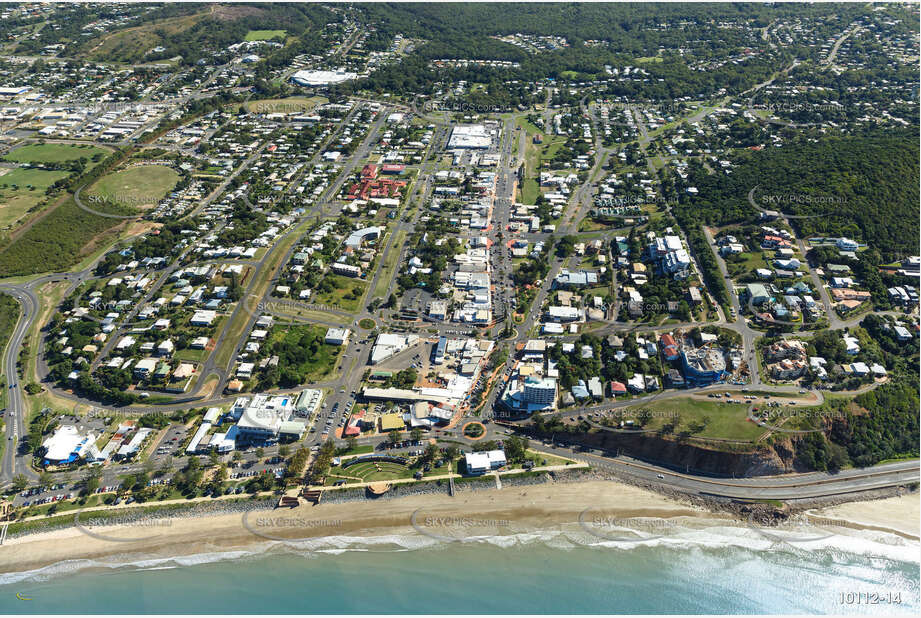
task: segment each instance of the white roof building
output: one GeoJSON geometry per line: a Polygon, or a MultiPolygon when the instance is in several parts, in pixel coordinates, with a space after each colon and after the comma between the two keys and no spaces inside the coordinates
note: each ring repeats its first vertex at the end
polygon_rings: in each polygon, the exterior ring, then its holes
{"type": "Polygon", "coordinates": [[[469,453],[465,455],[465,461],[467,474],[482,474],[490,470],[495,470],[508,464],[504,451],[499,449],[489,451],[469,453]]]}
{"type": "Polygon", "coordinates": [[[473,124],[471,125],[456,125],[452,131],[448,144],[448,149],[488,149],[492,142],[492,138],[485,126],[481,124],[473,124]]]}
{"type": "Polygon", "coordinates": [[[96,437],[91,431],[82,435],[74,425],[66,425],[57,429],[54,434],[45,440],[42,445],[45,450],[44,460],[53,463],[69,463],[84,456],[95,443],[96,437]]]}
{"type": "Polygon", "coordinates": [[[374,365],[395,355],[417,342],[419,338],[417,335],[407,335],[387,333],[378,335],[371,353],[369,364],[374,365]]]}
{"type": "Polygon", "coordinates": [[[292,81],[299,85],[306,86],[323,86],[335,84],[354,79],[359,76],[355,73],[346,71],[342,69],[332,71],[326,70],[303,70],[295,72],[291,77],[292,81]]]}
{"type": "Polygon", "coordinates": [[[349,329],[337,328],[329,328],[326,333],[324,341],[328,344],[341,346],[347,343],[350,333],[349,329]]]}

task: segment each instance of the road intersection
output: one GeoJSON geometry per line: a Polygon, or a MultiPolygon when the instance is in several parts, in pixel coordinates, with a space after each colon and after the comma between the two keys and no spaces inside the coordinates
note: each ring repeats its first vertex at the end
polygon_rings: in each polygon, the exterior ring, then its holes
{"type": "MultiPolygon", "coordinates": [[[[226,405],[236,398],[223,394],[245,340],[229,341],[233,325],[244,323],[239,332],[248,333],[261,313],[271,313],[279,323],[324,323],[279,311],[258,311],[281,306],[272,294],[282,267],[287,263],[310,220],[337,214],[330,209],[335,197],[359,164],[368,157],[390,108],[384,105],[363,140],[313,206],[260,259],[253,262],[254,275],[215,343],[215,350],[234,345],[228,361],[218,364],[216,353],[207,356],[196,391],[180,399],[143,408],[167,412],[194,407],[226,405]],[[205,385],[215,376],[217,385],[205,393],[205,385]]],[[[901,484],[918,476],[918,462],[906,462],[869,471],[854,471],[833,479],[825,476],[798,476],[798,482],[783,478],[770,485],[762,479],[746,479],[730,484],[714,481],[701,474],[675,474],[668,466],[639,462],[614,454],[585,454],[551,444],[538,449],[574,457],[592,465],[651,481],[685,492],[746,499],[807,497],[901,484]]],[[[368,307],[382,270],[395,250],[400,264],[405,246],[396,242],[398,232],[412,233],[423,211],[422,202],[430,187],[437,157],[430,157],[418,167],[419,175],[401,214],[413,211],[412,217],[401,216],[390,228],[390,242],[383,249],[358,312],[324,309],[311,313],[328,313],[330,326],[346,324],[357,333],[343,350],[336,378],[309,386],[327,391],[326,404],[319,412],[303,443],[313,447],[330,438],[342,424],[346,408],[356,400],[371,342],[370,333],[359,325],[365,318],[386,324],[386,311],[376,315],[368,307]]],[[[0,481],[8,485],[17,473],[36,478],[28,455],[18,455],[15,446],[27,434],[25,405],[17,364],[23,340],[34,326],[42,305],[34,290],[50,281],[72,280],[71,289],[93,277],[93,264],[79,272],[46,275],[26,283],[0,285],[0,291],[10,294],[21,304],[22,313],[3,357],[4,371],[8,377],[7,444],[0,481]]],[[[491,242],[495,308],[502,319],[485,331],[497,338],[514,306],[510,262],[506,256],[504,240],[517,190],[518,172],[526,147],[526,133],[516,127],[516,115],[504,119],[500,132],[500,160],[492,196],[492,226],[485,232],[491,242]]],[[[608,319],[592,333],[600,336],[625,330],[664,331],[688,326],[717,325],[739,333],[751,373],[751,386],[779,393],[791,393],[796,387],[762,385],[754,345],[761,332],[748,325],[736,294],[729,294],[736,317],[731,321],[717,308],[717,320],[684,324],[646,325],[608,319]]],[[[578,235],[579,224],[592,204],[593,181],[615,149],[603,147],[592,109],[582,106],[595,131],[595,162],[584,181],[575,189],[555,235],[578,235]]],[[[530,308],[517,307],[525,317],[513,326],[514,334],[498,343],[511,349],[532,337],[539,309],[551,292],[553,279],[574,260],[550,255],[550,270],[540,283],[530,308]]],[[[481,415],[465,417],[458,426],[469,420],[489,419],[505,378],[500,369],[499,378],[486,395],[481,415]]],[[[188,249],[163,271],[143,300],[151,300],[172,272],[184,264],[188,249]]],[[[641,405],[648,400],[687,396],[687,391],[672,391],[608,405],[605,409],[641,405]]],[[[423,322],[424,336],[446,335],[459,327],[453,323],[423,322]]],[[[733,283],[707,229],[703,229],[730,291],[733,283]]],[[[49,387],[55,396],[86,405],[96,405],[70,392],[49,387]]],[[[451,129],[439,121],[432,147],[438,150],[451,129]]],[[[187,216],[193,216],[230,184],[230,177],[187,216]]],[[[473,441],[455,429],[438,435],[472,446],[473,441]]],[[[486,439],[501,439],[508,430],[488,423],[486,439]]],[[[520,233],[527,241],[550,240],[550,233],[520,233]]],[[[265,149],[266,141],[234,173],[235,177],[265,149]]],[[[378,448],[387,441],[384,435],[359,440],[378,448]]],[[[593,412],[598,406],[566,411],[566,415],[593,412]]],[[[741,385],[719,385],[718,390],[743,390],[741,385]]],[[[849,323],[836,319],[831,328],[843,328],[849,323]]],[[[389,281],[384,299],[394,290],[394,280],[389,281]]],[[[46,369],[39,344],[39,370],[46,369]]],[[[136,310],[124,317],[123,324],[132,321],[136,310]]],[[[120,468],[122,474],[134,470],[137,465],[120,468]]],[[[278,393],[295,393],[298,389],[279,389],[278,393]]],[[[302,175],[317,159],[302,167],[302,175]]],[[[114,344],[109,340],[104,352],[114,344]]]]}

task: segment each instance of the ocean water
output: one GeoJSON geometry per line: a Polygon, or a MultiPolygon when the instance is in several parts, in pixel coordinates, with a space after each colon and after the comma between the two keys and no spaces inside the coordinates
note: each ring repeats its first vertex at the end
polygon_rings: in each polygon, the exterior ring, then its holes
{"type": "Polygon", "coordinates": [[[179,558],[135,559],[124,555],[100,562],[70,561],[28,573],[0,575],[0,613],[212,613],[504,613],[650,613],[754,613],[917,614],[919,610],[919,544],[893,535],[856,531],[808,543],[775,542],[744,526],[680,531],[640,543],[606,541],[570,530],[443,542],[419,536],[367,538],[331,537],[296,543],[268,543],[245,551],[207,554],[179,558]],[[879,604],[866,604],[867,594],[879,596],[879,604]]]}

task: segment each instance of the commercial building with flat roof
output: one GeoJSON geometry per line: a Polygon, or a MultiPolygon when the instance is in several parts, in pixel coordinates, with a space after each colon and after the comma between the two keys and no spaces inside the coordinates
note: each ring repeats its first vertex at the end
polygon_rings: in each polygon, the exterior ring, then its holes
{"type": "Polygon", "coordinates": [[[345,81],[356,79],[359,76],[353,72],[349,72],[342,69],[332,71],[326,70],[303,70],[295,72],[291,77],[291,81],[299,85],[306,86],[324,86],[341,83],[345,81]]]}
{"type": "Polygon", "coordinates": [[[186,449],[186,454],[194,454],[198,452],[202,445],[202,440],[209,432],[212,426],[211,422],[203,422],[199,427],[186,449]]]}
{"type": "Polygon", "coordinates": [[[265,395],[256,395],[244,410],[237,424],[242,438],[252,441],[269,440],[277,438],[282,424],[290,419],[294,409],[294,403],[293,396],[283,395],[270,397],[265,395]]]}
{"type": "Polygon", "coordinates": [[[295,404],[295,410],[297,414],[308,418],[314,414],[319,408],[322,398],[322,391],[315,389],[303,389],[299,395],[295,404]]]}
{"type": "Polygon", "coordinates": [[[453,128],[448,144],[448,149],[488,149],[492,142],[492,138],[489,132],[485,126],[481,124],[474,124],[470,125],[458,125],[453,128]]]}
{"type": "Polygon", "coordinates": [[[405,428],[405,423],[401,414],[393,413],[381,415],[379,419],[380,428],[381,432],[385,432],[393,430],[401,430],[405,428]]]}
{"type": "Polygon", "coordinates": [[[469,453],[465,455],[465,459],[466,473],[472,475],[484,474],[486,471],[495,470],[507,465],[507,462],[504,450],[497,450],[469,453]]]}
{"type": "Polygon", "coordinates": [[[345,345],[347,344],[350,333],[349,329],[337,328],[329,328],[326,333],[324,341],[328,344],[333,345],[345,345]]]}

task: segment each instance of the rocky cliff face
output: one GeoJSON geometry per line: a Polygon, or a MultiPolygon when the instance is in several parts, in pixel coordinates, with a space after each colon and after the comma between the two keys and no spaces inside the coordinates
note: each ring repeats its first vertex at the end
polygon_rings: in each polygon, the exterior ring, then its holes
{"type": "Polygon", "coordinates": [[[726,450],[719,450],[690,442],[683,442],[674,437],[662,437],[646,434],[624,434],[607,432],[584,434],[557,434],[558,439],[622,454],[652,462],[699,473],[730,476],[754,476],[773,475],[793,472],[794,453],[790,439],[779,440],[772,445],[761,446],[726,444],[726,450]]]}

